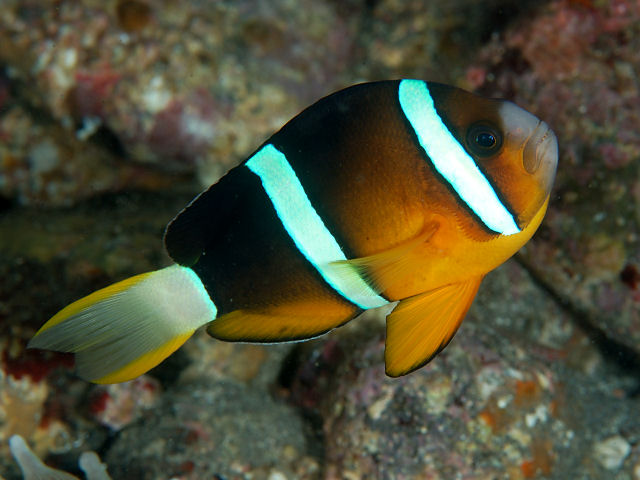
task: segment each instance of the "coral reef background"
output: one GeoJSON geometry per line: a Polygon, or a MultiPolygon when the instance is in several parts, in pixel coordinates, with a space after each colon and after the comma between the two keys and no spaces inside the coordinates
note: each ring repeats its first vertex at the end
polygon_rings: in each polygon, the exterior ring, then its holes
{"type": "Polygon", "coordinates": [[[221,0],[217,1],[77,0],[4,0],[0,5],[0,475],[7,479],[23,478],[9,451],[9,437],[20,434],[47,464],[83,478],[77,459],[89,449],[99,453],[113,479],[361,479],[640,479],[640,4],[639,0],[455,1],[403,0],[221,0]],[[199,335],[157,369],[133,382],[109,386],[88,385],[74,377],[69,356],[25,350],[26,342],[46,319],[66,304],[104,285],[169,263],[160,243],[164,225],[199,191],[218,179],[299,110],[324,95],[355,82],[398,77],[422,78],[450,83],[488,95],[511,99],[551,124],[558,136],[561,161],[549,212],[539,232],[522,252],[487,278],[463,326],[448,348],[424,369],[398,380],[383,376],[383,313],[374,311],[323,338],[302,344],[269,346],[227,344],[199,335]]]}

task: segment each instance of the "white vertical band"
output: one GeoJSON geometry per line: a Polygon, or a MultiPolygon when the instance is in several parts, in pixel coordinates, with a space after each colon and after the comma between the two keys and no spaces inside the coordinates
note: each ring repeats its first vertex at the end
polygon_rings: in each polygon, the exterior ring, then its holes
{"type": "Polygon", "coordinates": [[[489,229],[505,235],[511,235],[521,232],[512,215],[502,203],[489,182],[477,166],[474,160],[464,149],[450,132],[438,114],[426,83],[419,80],[401,80],[399,87],[399,100],[401,108],[412,126],[420,144],[431,160],[435,168],[446,180],[458,195],[489,229]]]}
{"type": "Polygon", "coordinates": [[[299,250],[321,275],[327,283],[346,299],[363,309],[378,307],[389,303],[369,286],[354,269],[331,269],[332,262],[345,261],[346,257],[339,245],[310,202],[296,174],[287,160],[285,155],[269,143],[260,150],[246,162],[246,166],[261,179],[263,187],[270,199],[283,226],[299,250]]]}

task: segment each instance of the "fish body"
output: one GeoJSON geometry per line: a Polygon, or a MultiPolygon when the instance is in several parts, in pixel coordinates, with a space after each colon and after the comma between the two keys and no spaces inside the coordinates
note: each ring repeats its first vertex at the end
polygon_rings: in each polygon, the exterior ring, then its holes
{"type": "Polygon", "coordinates": [[[89,380],[102,383],[128,380],[153,367],[182,344],[199,327],[205,325],[212,336],[229,341],[276,342],[313,338],[349,321],[364,310],[399,302],[387,319],[386,370],[390,376],[403,375],[425,364],[450,341],[467,311],[485,274],[507,260],[535,233],[546,211],[557,163],[557,142],[548,125],[510,102],[480,97],[451,86],[415,80],[363,83],[325,97],[293,118],[244,161],[195,199],[166,227],[165,246],[175,265],[114,284],[68,306],[46,323],[29,343],[33,347],[75,352],[78,374],[89,380]]]}

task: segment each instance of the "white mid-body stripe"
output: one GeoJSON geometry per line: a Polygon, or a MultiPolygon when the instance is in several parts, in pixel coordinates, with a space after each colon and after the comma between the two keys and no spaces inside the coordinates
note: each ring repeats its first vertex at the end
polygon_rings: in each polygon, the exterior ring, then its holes
{"type": "Polygon", "coordinates": [[[329,285],[345,298],[363,309],[378,307],[390,303],[375,292],[354,269],[335,268],[332,263],[347,260],[343,251],[312,205],[297,176],[283,153],[269,143],[247,161],[246,166],[261,179],[263,187],[271,201],[283,226],[299,250],[316,269],[329,285]]]}
{"type": "Polygon", "coordinates": [[[419,80],[401,80],[399,87],[399,99],[402,110],[413,128],[420,144],[431,160],[436,169],[452,187],[459,196],[490,230],[506,235],[516,234],[520,231],[512,215],[499,199],[490,183],[477,166],[474,160],[464,149],[450,132],[438,114],[426,83],[419,80]]]}

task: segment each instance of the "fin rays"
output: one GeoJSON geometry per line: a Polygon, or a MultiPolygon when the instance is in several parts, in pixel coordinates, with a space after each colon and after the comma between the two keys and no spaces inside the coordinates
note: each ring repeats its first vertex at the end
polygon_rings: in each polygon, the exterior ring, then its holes
{"type": "Polygon", "coordinates": [[[463,283],[448,285],[401,301],[396,308],[387,318],[387,333],[385,355],[386,373],[393,377],[401,376],[417,369],[427,363],[449,343],[460,325],[478,290],[482,277],[475,277],[463,283]]]}
{"type": "Polygon", "coordinates": [[[241,341],[265,343],[302,340],[316,337],[346,323],[358,313],[358,309],[342,304],[330,304],[318,302],[302,302],[284,307],[276,307],[262,311],[237,310],[221,316],[209,325],[207,329],[209,334],[216,338],[229,341],[241,341]]]}
{"type": "Polygon", "coordinates": [[[414,261],[412,252],[426,242],[437,232],[439,225],[438,221],[433,220],[426,223],[422,231],[411,239],[382,252],[368,256],[354,259],[333,262],[327,267],[345,278],[354,271],[368,284],[373,286],[379,292],[384,291],[382,284],[386,287],[393,284],[404,276],[414,261]],[[384,283],[382,279],[387,279],[384,283]]]}
{"type": "Polygon", "coordinates": [[[29,343],[29,347],[76,353],[76,370],[81,377],[97,383],[108,383],[125,381],[140,375],[156,365],[172,353],[189,338],[196,328],[214,319],[217,311],[197,276],[191,269],[175,265],[167,268],[132,278],[98,291],[68,306],[46,323],[29,343]]]}

